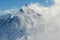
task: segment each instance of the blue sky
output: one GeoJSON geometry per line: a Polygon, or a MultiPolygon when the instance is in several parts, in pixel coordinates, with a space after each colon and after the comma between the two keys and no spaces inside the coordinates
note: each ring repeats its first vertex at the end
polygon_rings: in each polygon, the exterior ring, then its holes
{"type": "Polygon", "coordinates": [[[53,0],[48,0],[48,3],[44,2],[47,0],[0,0],[0,10],[3,10],[16,7],[19,8],[26,4],[38,2],[41,4],[45,6],[49,6],[53,4],[54,3],[53,0]]]}

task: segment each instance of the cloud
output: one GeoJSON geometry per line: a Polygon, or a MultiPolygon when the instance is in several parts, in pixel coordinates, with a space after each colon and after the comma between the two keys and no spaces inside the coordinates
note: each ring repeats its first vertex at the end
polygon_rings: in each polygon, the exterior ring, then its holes
{"type": "Polygon", "coordinates": [[[2,12],[7,13],[11,13],[11,10],[5,10],[2,12]]]}
{"type": "Polygon", "coordinates": [[[25,13],[20,16],[18,15],[22,20],[22,24],[23,22],[22,26],[23,24],[26,28],[28,34],[29,33],[31,35],[30,39],[33,40],[60,40],[59,36],[60,37],[59,33],[60,35],[60,2],[59,4],[60,1],[58,0],[54,0],[55,2],[55,4],[49,7],[46,7],[42,6],[38,3],[29,4],[28,6],[24,6],[23,8],[24,12],[22,13],[25,13]],[[38,14],[41,14],[43,16],[38,17],[37,13],[38,14]]]}
{"type": "Polygon", "coordinates": [[[1,10],[0,13],[2,12],[1,10]]]}
{"type": "Polygon", "coordinates": [[[0,11],[0,15],[8,14],[12,14],[13,15],[18,12],[19,8],[10,8],[12,9],[8,9],[0,11]]]}
{"type": "Polygon", "coordinates": [[[50,16],[55,15],[56,15],[58,11],[59,14],[60,10],[60,4],[59,6],[60,2],[59,4],[60,1],[59,0],[55,0],[58,2],[56,3],[55,1],[55,4],[50,7],[46,7],[42,6],[38,3],[34,3],[30,5],[29,4],[29,8],[34,10],[36,12],[46,15],[52,15],[50,16]]]}

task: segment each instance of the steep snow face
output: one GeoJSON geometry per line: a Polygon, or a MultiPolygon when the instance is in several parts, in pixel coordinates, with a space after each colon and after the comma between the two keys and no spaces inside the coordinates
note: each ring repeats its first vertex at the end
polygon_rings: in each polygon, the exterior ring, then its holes
{"type": "MultiPolygon", "coordinates": [[[[21,25],[19,26],[24,27],[26,28],[26,33],[27,35],[25,40],[60,40],[59,36],[60,38],[60,5],[58,4],[57,6],[57,3],[54,5],[50,7],[43,7],[37,3],[35,4],[31,4],[27,6],[22,7],[21,12],[17,14],[16,14],[19,18],[20,16],[21,21],[20,19],[21,23],[21,25]]],[[[18,39],[19,39],[19,38],[18,37],[18,39]]],[[[22,37],[22,39],[23,39],[23,38],[22,37]]]]}
{"type": "Polygon", "coordinates": [[[24,28],[25,29],[24,27],[22,31],[22,29],[20,29],[20,21],[19,17],[15,16],[14,16],[11,18],[12,15],[11,14],[8,14],[4,15],[0,15],[0,40],[16,40],[19,36],[19,38],[23,37],[21,36],[25,34],[24,32],[25,32],[24,28]]]}

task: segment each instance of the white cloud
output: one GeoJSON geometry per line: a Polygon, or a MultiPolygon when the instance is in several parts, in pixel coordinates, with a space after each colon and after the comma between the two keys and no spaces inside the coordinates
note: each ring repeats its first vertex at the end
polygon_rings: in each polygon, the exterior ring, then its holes
{"type": "Polygon", "coordinates": [[[11,13],[11,10],[5,10],[2,12],[7,13],[11,13]]]}
{"type": "Polygon", "coordinates": [[[19,11],[19,8],[10,8],[12,9],[8,9],[0,11],[0,15],[8,14],[12,14],[13,15],[19,11]]]}
{"type": "MultiPolygon", "coordinates": [[[[27,28],[27,33],[29,33],[31,35],[31,40],[60,40],[60,3],[59,3],[60,2],[59,0],[55,0],[56,1],[54,5],[51,6],[51,7],[43,7],[43,6],[39,5],[39,3],[33,3],[33,4],[30,4],[28,6],[24,6],[23,9],[24,10],[24,14],[21,15],[22,16],[21,19],[22,19],[22,22],[23,24],[22,25],[24,25],[27,28]],[[38,12],[40,14],[43,16],[39,17],[37,16],[38,12]],[[35,18],[32,17],[35,16],[35,18]],[[29,22],[26,22],[26,20],[29,22]],[[31,11],[32,9],[33,11],[31,11]],[[26,19],[25,19],[26,16],[26,19]],[[33,12],[33,11],[35,11],[33,12]],[[32,24],[31,24],[32,23],[32,24]]],[[[19,17],[20,17],[20,16],[19,17]]]]}
{"type": "Polygon", "coordinates": [[[2,12],[1,10],[0,13],[2,12]]]}

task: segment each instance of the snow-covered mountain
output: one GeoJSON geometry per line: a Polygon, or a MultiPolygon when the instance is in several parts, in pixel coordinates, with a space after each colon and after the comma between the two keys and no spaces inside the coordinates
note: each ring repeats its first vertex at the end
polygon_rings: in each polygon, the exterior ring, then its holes
{"type": "Polygon", "coordinates": [[[60,34],[59,36],[60,32],[60,5],[58,4],[57,6],[56,4],[50,7],[44,7],[40,5],[37,3],[33,4],[35,3],[23,6],[19,11],[17,11],[14,15],[13,13],[4,15],[0,15],[0,40],[60,40],[60,34]]]}
{"type": "Polygon", "coordinates": [[[8,14],[0,15],[0,40],[30,40],[29,37],[34,34],[35,36],[34,32],[35,34],[35,31],[39,32],[40,31],[42,32],[43,26],[42,29],[40,27],[40,30],[38,30],[37,30],[39,27],[39,20],[40,20],[42,15],[41,14],[36,12],[33,10],[27,7],[30,5],[26,5],[20,9],[16,14],[12,15],[13,14],[8,14]],[[36,21],[36,19],[37,19],[37,20],[36,21]]]}

